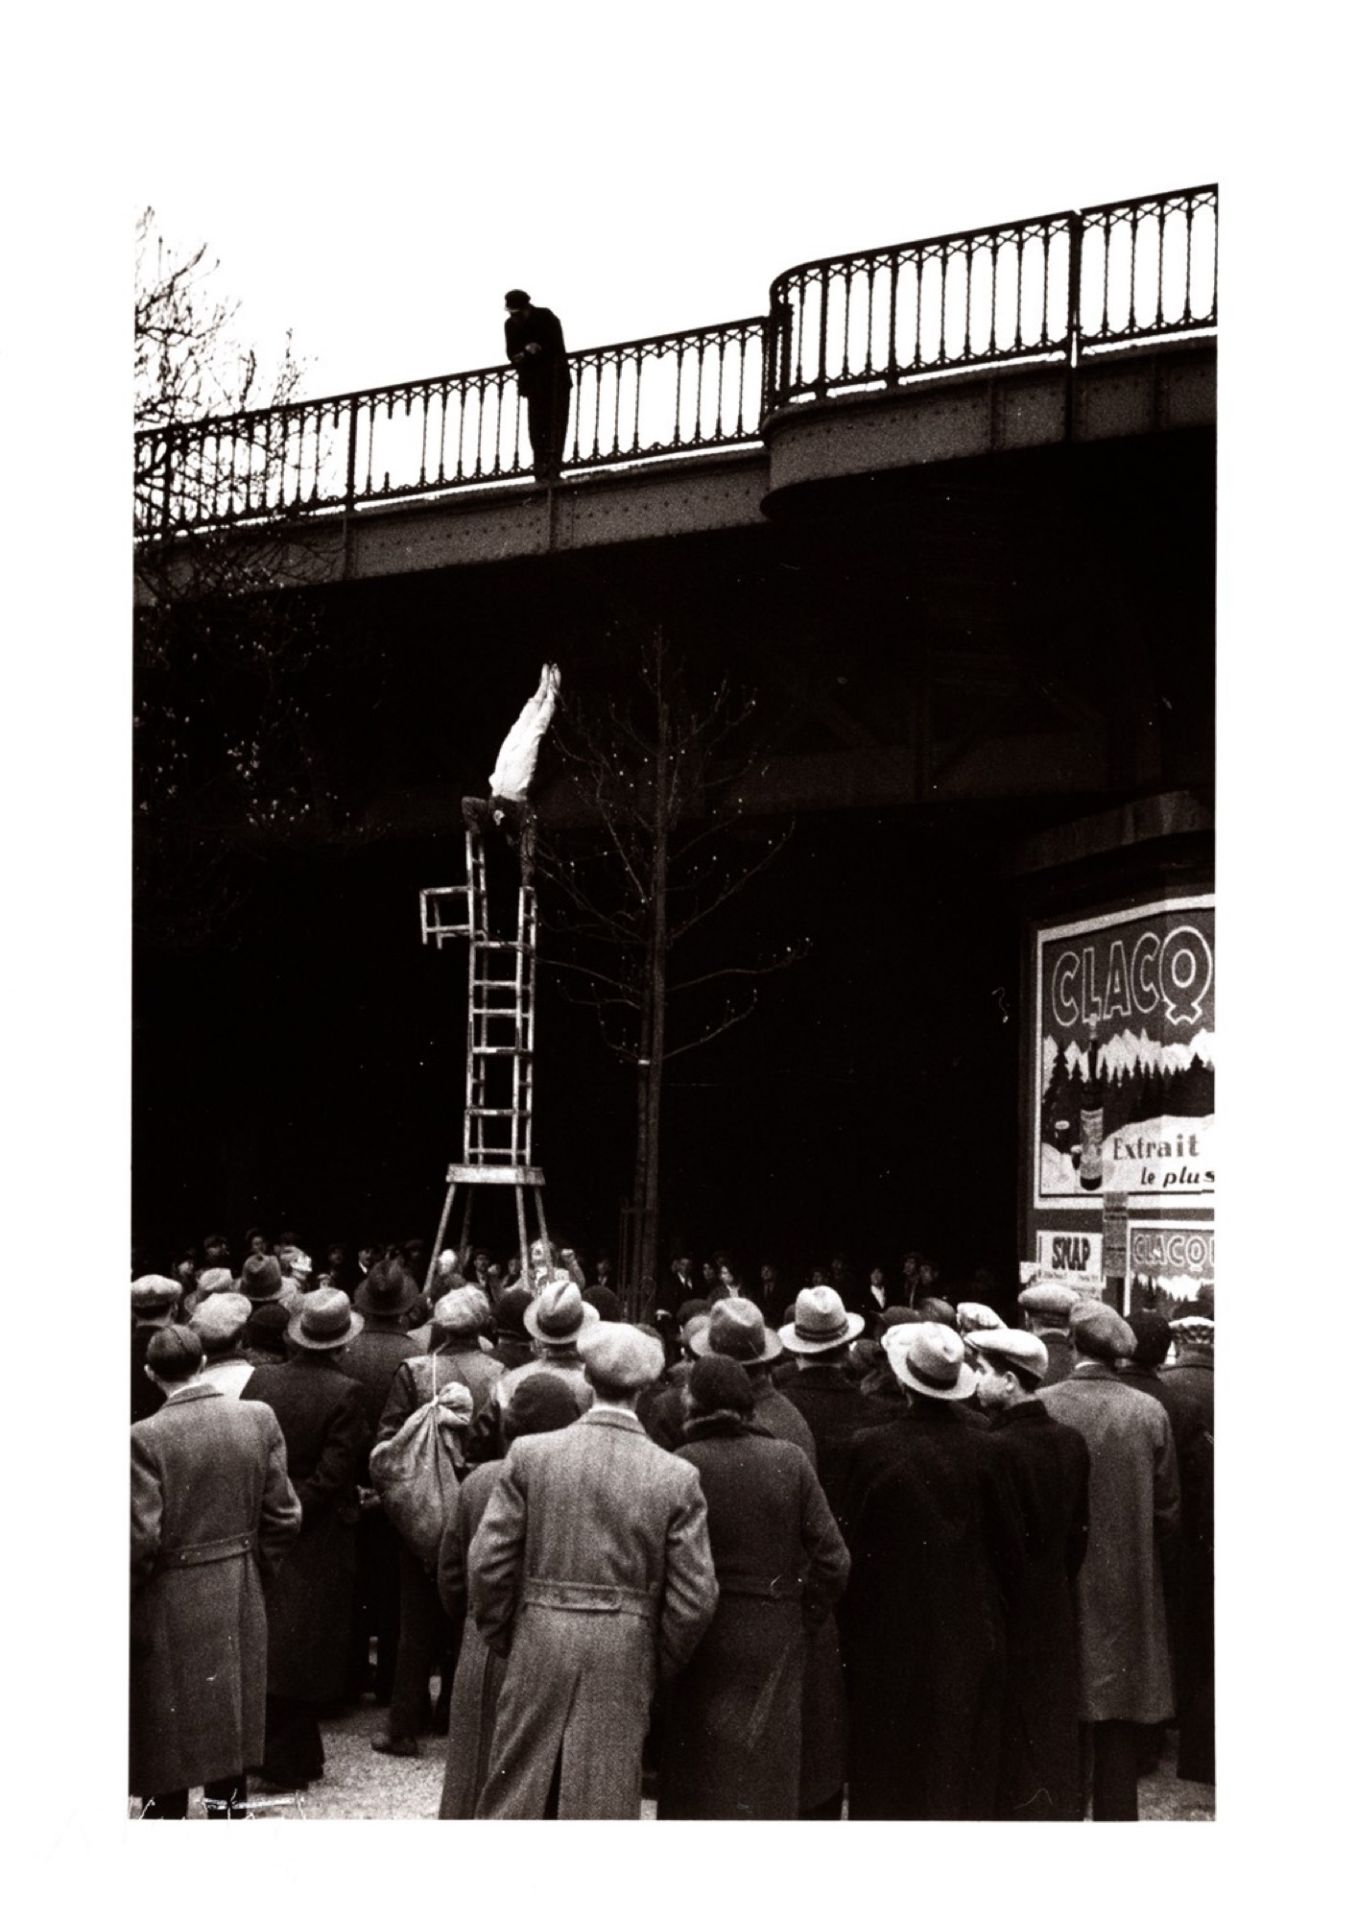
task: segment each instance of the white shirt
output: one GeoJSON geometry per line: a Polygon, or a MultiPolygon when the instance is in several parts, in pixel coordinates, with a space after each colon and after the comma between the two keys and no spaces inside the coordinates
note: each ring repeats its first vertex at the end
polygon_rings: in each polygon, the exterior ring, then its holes
{"type": "Polygon", "coordinates": [[[527,702],[502,744],[490,781],[491,796],[521,802],[525,800],[534,774],[540,745],[554,714],[560,675],[553,669],[544,666],[538,689],[527,702]]]}

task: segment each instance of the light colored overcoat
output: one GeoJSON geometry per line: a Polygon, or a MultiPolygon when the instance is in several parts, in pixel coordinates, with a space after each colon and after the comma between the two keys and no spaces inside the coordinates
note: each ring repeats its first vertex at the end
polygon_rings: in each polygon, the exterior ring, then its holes
{"type": "Polygon", "coordinates": [[[232,1399],[204,1380],[185,1388],[131,1428],[131,1525],[130,1792],[144,1797],[225,1780],[260,1764],[263,1755],[267,1642],[261,1571],[271,1573],[301,1524],[301,1507],[286,1473],[283,1435],[270,1408],[232,1399]]]}
{"type": "Polygon", "coordinates": [[[470,1549],[469,1594],[472,1617],[490,1647],[508,1657],[487,1779],[478,1804],[477,1818],[543,1818],[558,1767],[560,1819],[636,1819],[641,1811],[641,1753],[655,1684],[679,1671],[690,1658],[714,1613],[718,1595],[697,1468],[655,1446],[632,1413],[597,1405],[569,1428],[514,1441],[470,1549]]]}
{"type": "Polygon", "coordinates": [[[1067,1379],[1039,1393],[1050,1414],[1081,1432],[1089,1450],[1088,1545],[1075,1589],[1080,1658],[1080,1719],[1093,1722],[1119,1719],[1153,1725],[1174,1717],[1174,1695],[1163,1586],[1162,1547],[1179,1523],[1179,1478],[1169,1418],[1159,1402],[1121,1380],[1102,1362],[1081,1362],[1067,1379]]]}

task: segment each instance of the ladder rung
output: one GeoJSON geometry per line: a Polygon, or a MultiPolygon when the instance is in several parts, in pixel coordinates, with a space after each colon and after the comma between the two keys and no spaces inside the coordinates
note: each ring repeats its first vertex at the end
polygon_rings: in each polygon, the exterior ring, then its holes
{"type": "Polygon", "coordinates": [[[473,1044],[472,1053],[479,1056],[519,1056],[531,1058],[531,1048],[506,1045],[473,1044]]]}
{"type": "Polygon", "coordinates": [[[498,1117],[515,1117],[526,1118],[527,1108],[517,1107],[502,1108],[498,1107],[493,1108],[482,1106],[474,1106],[471,1110],[473,1117],[487,1118],[498,1117]]]}

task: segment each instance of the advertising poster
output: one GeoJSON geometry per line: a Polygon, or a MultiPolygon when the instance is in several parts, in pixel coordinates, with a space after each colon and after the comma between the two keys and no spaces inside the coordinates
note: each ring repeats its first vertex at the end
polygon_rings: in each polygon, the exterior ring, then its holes
{"type": "Polygon", "coordinates": [[[1214,1197],[1214,895],[1123,911],[1036,932],[1036,1136],[1033,1202],[1044,1208],[1086,1208],[1110,1193],[1126,1194],[1129,1205],[1209,1207],[1214,1197]]]}

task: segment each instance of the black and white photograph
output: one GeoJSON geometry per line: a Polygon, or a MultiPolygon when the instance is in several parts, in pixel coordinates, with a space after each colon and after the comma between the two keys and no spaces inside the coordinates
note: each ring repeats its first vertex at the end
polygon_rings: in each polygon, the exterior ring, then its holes
{"type": "MultiPolygon", "coordinates": [[[[68,1270],[12,1483],[47,1508],[62,1446],[82,1461],[62,1501],[90,1518],[44,1653],[74,1665],[70,1807],[55,1816],[155,1887],[164,1869],[142,1823],[234,1821],[260,1861],[320,1854],[319,1821],[375,1887],[438,1898],[550,1897],[552,1847],[707,1904],[701,1867],[748,1876],[771,1847],[791,1901],[873,1900],[923,1843],[930,1902],[954,1874],[1039,1907],[1056,1848],[1128,1911],[1197,1912],[1189,1881],[1228,1842],[1262,1846],[1261,1804],[1318,1817],[1331,1763],[1260,1717],[1308,1620],[1258,1587],[1269,1565],[1313,1586],[1278,1415],[1318,1359],[1298,1184],[1345,1160],[1340,1133],[1267,1071],[1322,1066],[1309,899],[1342,877],[1298,768],[1342,765],[1297,726],[1347,711],[1315,686],[1322,576],[1287,558],[1294,523],[1336,553],[1339,487],[1253,430],[1311,412],[1312,325],[1334,312],[1219,90],[1263,84],[1267,58],[1215,8],[915,24],[901,11],[701,4],[662,16],[589,0],[570,11],[256,9],[187,23],[157,6],[125,11],[146,53],[106,180],[46,190],[97,236],[48,330],[57,355],[88,329],[93,413],[37,433],[53,466],[110,451],[86,510],[47,517],[41,607],[54,727],[9,710],[36,767],[8,810],[32,898],[13,928],[36,987],[12,999],[41,1091],[15,1110],[52,1177],[26,1190],[68,1270]],[[1227,1402],[1219,1476],[1215,1416],[1218,1155],[1227,1402]],[[741,1835],[714,1822],[854,1822],[853,1836],[741,1835]],[[529,1821],[519,1865],[476,1827],[529,1821]],[[645,1827],[700,1821],[695,1854],[645,1827]],[[1274,285],[1248,274],[1269,234],[1274,285]]],[[[205,1838],[170,1844],[196,1880],[205,1838]]]]}

